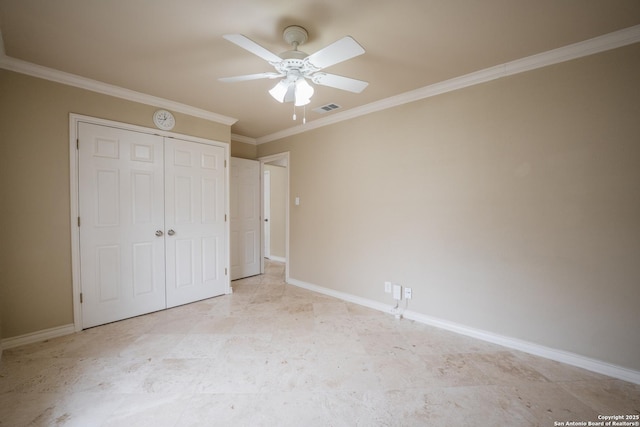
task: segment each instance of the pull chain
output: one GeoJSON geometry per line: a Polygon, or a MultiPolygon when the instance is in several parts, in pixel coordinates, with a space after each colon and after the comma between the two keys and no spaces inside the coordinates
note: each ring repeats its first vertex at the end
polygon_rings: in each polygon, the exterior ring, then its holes
{"type": "MultiPolygon", "coordinates": [[[[306,106],[307,105],[303,106],[303,116],[302,123],[305,124],[306,124],[306,106]]],[[[292,118],[295,122],[297,119],[296,108],[295,103],[293,107],[293,113],[292,118]]]]}

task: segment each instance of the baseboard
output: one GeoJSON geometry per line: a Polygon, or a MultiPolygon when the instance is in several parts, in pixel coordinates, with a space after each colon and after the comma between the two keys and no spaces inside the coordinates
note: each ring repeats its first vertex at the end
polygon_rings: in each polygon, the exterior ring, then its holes
{"type": "Polygon", "coordinates": [[[292,278],[288,279],[287,283],[309,290],[350,302],[387,313],[391,313],[391,306],[375,301],[367,299],[350,294],[312,284],[292,278]]]}
{"type": "Polygon", "coordinates": [[[552,348],[522,340],[466,326],[438,318],[407,310],[403,313],[403,317],[425,324],[437,327],[499,345],[581,368],[594,372],[630,382],[640,385],[640,372],[623,367],[562,350],[552,348]]]}
{"type": "Polygon", "coordinates": [[[75,332],[75,327],[73,323],[66,325],[48,329],[10,338],[2,339],[1,344],[2,349],[8,349],[24,345],[35,343],[62,336],[71,334],[75,332]]]}
{"type": "MultiPolygon", "coordinates": [[[[457,333],[503,346],[509,348],[581,368],[601,374],[640,385],[640,371],[634,370],[587,357],[577,354],[498,334],[470,327],[439,318],[426,315],[406,309],[403,314],[404,318],[457,333]]],[[[287,283],[306,289],[387,313],[392,314],[392,306],[368,299],[290,278],[287,283]]]]}
{"type": "Polygon", "coordinates": [[[269,259],[275,261],[284,263],[287,260],[283,257],[276,256],[270,255],[272,256],[266,257],[269,259]]]}

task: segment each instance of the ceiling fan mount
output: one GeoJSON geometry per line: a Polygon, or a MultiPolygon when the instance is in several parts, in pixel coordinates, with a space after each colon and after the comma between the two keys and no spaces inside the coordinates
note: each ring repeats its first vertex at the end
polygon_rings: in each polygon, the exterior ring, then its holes
{"type": "Polygon", "coordinates": [[[289,44],[293,46],[294,50],[297,50],[297,47],[305,43],[308,39],[308,33],[305,28],[296,25],[292,25],[285,28],[283,32],[283,37],[285,41],[289,44]]]}
{"type": "Polygon", "coordinates": [[[308,32],[302,27],[294,25],[285,28],[283,32],[283,38],[287,43],[291,45],[293,49],[280,53],[279,56],[283,60],[277,64],[272,64],[278,71],[288,77],[303,76],[318,70],[303,61],[310,55],[302,51],[297,48],[308,40],[308,32]]]}
{"type": "Polygon", "coordinates": [[[268,92],[278,101],[283,102],[295,102],[296,107],[308,104],[314,92],[313,87],[308,83],[307,79],[318,85],[327,86],[356,93],[360,93],[368,84],[368,82],[318,71],[362,54],[366,51],[351,37],[347,36],[310,55],[297,49],[308,40],[308,33],[302,26],[293,25],[285,28],[283,32],[283,38],[294,49],[276,55],[245,36],[240,34],[230,34],[222,36],[227,40],[260,57],[274,67],[276,72],[269,72],[231,77],[219,78],[223,82],[234,82],[268,78],[269,79],[282,78],[278,84],[268,92]]]}

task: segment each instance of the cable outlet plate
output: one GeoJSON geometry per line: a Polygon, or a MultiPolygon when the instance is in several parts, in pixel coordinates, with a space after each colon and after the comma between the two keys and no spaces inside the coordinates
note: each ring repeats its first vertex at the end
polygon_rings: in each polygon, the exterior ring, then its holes
{"type": "Polygon", "coordinates": [[[404,290],[404,298],[408,300],[412,298],[412,289],[410,288],[405,287],[404,290]]]}

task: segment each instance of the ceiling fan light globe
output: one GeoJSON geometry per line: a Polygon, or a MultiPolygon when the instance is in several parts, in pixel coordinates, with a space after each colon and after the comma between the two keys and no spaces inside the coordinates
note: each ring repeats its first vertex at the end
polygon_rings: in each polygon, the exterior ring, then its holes
{"type": "MultiPolygon", "coordinates": [[[[295,83],[296,87],[295,91],[296,105],[298,105],[298,99],[303,100],[307,100],[306,104],[314,94],[314,88],[307,82],[305,78],[299,78],[295,83]]],[[[304,103],[299,105],[305,105],[304,103]]]]}
{"type": "Polygon", "coordinates": [[[295,85],[292,83],[288,83],[288,87],[287,92],[284,98],[284,102],[286,103],[295,101],[295,85]]]}
{"type": "Polygon", "coordinates": [[[308,98],[296,98],[295,105],[297,107],[306,105],[310,103],[310,99],[308,98]]]}
{"type": "Polygon", "coordinates": [[[279,102],[283,103],[289,87],[289,83],[284,80],[282,80],[276,84],[271,90],[269,90],[270,95],[279,102]]]}

